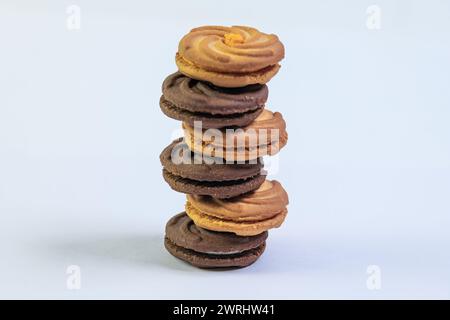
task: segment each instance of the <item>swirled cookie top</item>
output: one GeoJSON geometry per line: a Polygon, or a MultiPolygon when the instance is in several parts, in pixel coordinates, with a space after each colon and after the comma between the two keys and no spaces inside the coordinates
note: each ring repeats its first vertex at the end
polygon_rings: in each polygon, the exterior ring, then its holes
{"type": "Polygon", "coordinates": [[[256,221],[270,218],[275,216],[286,210],[286,207],[289,202],[287,193],[278,181],[274,181],[266,180],[258,189],[254,191],[241,196],[229,199],[218,199],[207,196],[187,195],[187,200],[189,204],[202,213],[208,215],[213,216],[227,220],[240,221],[256,221]]]}
{"type": "Polygon", "coordinates": [[[268,233],[266,232],[253,236],[238,236],[232,233],[224,232],[217,232],[204,229],[197,226],[194,223],[183,211],[169,220],[166,226],[166,236],[176,245],[199,252],[208,253],[215,253],[230,254],[237,253],[255,248],[261,245],[267,239],[268,233]]]}
{"type": "Polygon", "coordinates": [[[206,70],[211,71],[229,73],[242,73],[258,71],[270,66],[275,65],[284,58],[284,47],[276,35],[263,33],[254,28],[243,26],[221,27],[223,26],[205,26],[193,29],[181,39],[178,49],[178,54],[188,62],[206,70]]]}
{"type": "Polygon", "coordinates": [[[202,112],[216,114],[230,114],[251,111],[263,106],[268,98],[268,89],[266,85],[251,85],[239,88],[223,88],[215,87],[208,83],[192,79],[179,72],[177,72],[168,76],[164,81],[162,87],[164,98],[180,108],[188,110],[192,112],[202,112]]]}

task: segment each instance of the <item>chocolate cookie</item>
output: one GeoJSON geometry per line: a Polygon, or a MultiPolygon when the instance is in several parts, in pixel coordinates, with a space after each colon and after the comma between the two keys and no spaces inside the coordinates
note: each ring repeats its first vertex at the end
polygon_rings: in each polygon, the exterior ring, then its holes
{"type": "Polygon", "coordinates": [[[222,159],[209,158],[205,156],[200,159],[201,163],[196,163],[195,155],[181,139],[174,141],[164,149],[160,156],[160,160],[163,167],[163,177],[172,189],[182,193],[200,195],[208,195],[220,199],[234,197],[257,189],[265,180],[266,176],[263,167],[262,159],[258,159],[255,163],[224,163],[222,159]]]}
{"type": "Polygon", "coordinates": [[[245,267],[256,261],[264,251],[265,247],[265,242],[268,236],[267,231],[254,236],[238,236],[232,233],[210,231],[196,226],[186,213],[182,212],[169,220],[166,226],[165,247],[172,255],[193,265],[202,268],[239,267],[245,267]]]}
{"type": "Polygon", "coordinates": [[[202,121],[202,128],[219,128],[236,126],[240,127],[245,126],[252,122],[261,113],[268,98],[268,89],[266,85],[251,85],[239,88],[225,88],[217,87],[209,83],[192,79],[178,72],[168,76],[164,81],[162,87],[163,94],[160,100],[160,105],[161,109],[168,117],[186,122],[193,126],[195,121],[202,121]]]}

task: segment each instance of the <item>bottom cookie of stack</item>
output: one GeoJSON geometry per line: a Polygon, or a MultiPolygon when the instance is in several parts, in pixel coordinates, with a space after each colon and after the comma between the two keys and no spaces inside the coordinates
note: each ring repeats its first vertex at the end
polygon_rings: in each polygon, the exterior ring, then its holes
{"type": "Polygon", "coordinates": [[[227,232],[217,232],[204,229],[195,225],[184,211],[169,220],[166,226],[165,247],[172,255],[197,267],[205,268],[245,267],[252,264],[261,256],[265,249],[265,242],[268,236],[268,232],[266,231],[254,236],[239,236],[233,233],[227,232]]]}

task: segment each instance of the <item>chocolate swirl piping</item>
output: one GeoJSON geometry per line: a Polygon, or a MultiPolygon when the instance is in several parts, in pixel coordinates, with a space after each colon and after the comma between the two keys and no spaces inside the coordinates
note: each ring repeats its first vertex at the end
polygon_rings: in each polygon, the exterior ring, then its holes
{"type": "Polygon", "coordinates": [[[164,81],[162,87],[162,91],[165,99],[169,101],[179,108],[194,112],[202,112],[210,114],[227,115],[251,111],[264,106],[268,96],[268,89],[266,85],[251,85],[239,88],[225,88],[217,87],[211,84],[192,79],[178,72],[168,76],[164,81]]]}
{"type": "Polygon", "coordinates": [[[187,216],[185,212],[182,212],[169,220],[166,226],[166,236],[172,242],[178,246],[198,252],[218,254],[232,254],[241,252],[255,248],[261,245],[266,240],[268,233],[266,232],[253,236],[240,237],[232,233],[217,232],[204,229],[195,225],[191,219],[187,216]]]}

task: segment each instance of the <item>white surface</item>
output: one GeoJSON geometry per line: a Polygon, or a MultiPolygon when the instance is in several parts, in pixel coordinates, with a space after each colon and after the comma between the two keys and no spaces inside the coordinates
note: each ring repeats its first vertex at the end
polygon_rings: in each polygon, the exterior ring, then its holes
{"type": "Polygon", "coordinates": [[[148,1],[1,1],[0,13],[0,298],[450,298],[450,199],[450,89],[450,3],[445,1],[377,1],[382,10],[381,31],[368,30],[365,23],[368,1],[275,1],[228,1],[226,6],[216,7],[214,1],[169,1],[152,4],[148,1]],[[160,86],[164,77],[175,70],[174,56],[179,38],[191,28],[203,24],[248,24],[279,35],[286,46],[287,54],[279,74],[270,83],[269,109],[281,111],[288,123],[289,143],[280,156],[280,170],[276,177],[290,193],[289,216],[282,228],[271,232],[266,253],[254,266],[243,270],[216,272],[197,270],[167,255],[162,244],[165,221],[184,207],[184,196],[172,191],[162,180],[158,155],[180,124],[163,116],[159,109],[160,86]],[[81,31],[66,30],[66,7],[72,3],[81,6],[81,31]],[[66,267],[73,264],[81,266],[81,290],[66,289],[66,267]],[[382,277],[382,290],[368,291],[366,267],[378,264],[382,277]]]}

